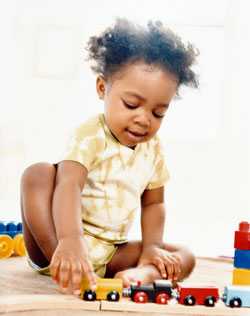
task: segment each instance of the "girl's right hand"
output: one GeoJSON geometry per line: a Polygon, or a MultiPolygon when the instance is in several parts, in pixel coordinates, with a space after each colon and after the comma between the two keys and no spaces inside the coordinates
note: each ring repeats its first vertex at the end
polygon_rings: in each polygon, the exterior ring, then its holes
{"type": "Polygon", "coordinates": [[[50,272],[52,277],[58,284],[61,288],[63,292],[72,293],[76,295],[80,294],[81,281],[84,276],[88,279],[91,289],[94,290],[96,286],[96,276],[93,270],[92,264],[88,258],[88,250],[83,237],[78,236],[76,237],[69,237],[59,240],[57,247],[55,251],[51,260],[50,267],[50,272]]]}

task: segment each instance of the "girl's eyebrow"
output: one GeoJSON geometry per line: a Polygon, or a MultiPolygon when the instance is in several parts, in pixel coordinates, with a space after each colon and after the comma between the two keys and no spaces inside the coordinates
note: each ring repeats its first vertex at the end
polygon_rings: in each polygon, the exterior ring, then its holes
{"type": "Polygon", "coordinates": [[[135,92],[132,92],[126,91],[125,94],[131,96],[133,96],[143,101],[146,101],[146,99],[140,95],[135,92]]]}
{"type": "MultiPolygon", "coordinates": [[[[135,97],[139,99],[140,99],[140,100],[145,102],[146,100],[147,99],[135,92],[125,91],[124,93],[127,95],[135,97]]],[[[163,104],[159,104],[157,105],[163,107],[167,108],[169,105],[170,104],[161,103],[163,104]]]]}

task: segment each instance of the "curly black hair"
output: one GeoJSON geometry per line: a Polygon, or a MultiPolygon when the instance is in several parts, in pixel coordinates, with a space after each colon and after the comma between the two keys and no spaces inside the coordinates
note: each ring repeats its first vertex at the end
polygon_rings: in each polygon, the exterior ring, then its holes
{"type": "Polygon", "coordinates": [[[160,21],[153,22],[149,21],[146,27],[137,25],[123,18],[118,18],[113,26],[106,29],[98,36],[91,36],[86,47],[88,54],[88,60],[95,61],[91,68],[96,74],[103,75],[106,79],[118,72],[125,65],[141,60],[150,65],[156,65],[162,67],[171,73],[175,75],[178,81],[178,88],[181,84],[198,88],[198,76],[190,67],[195,63],[198,52],[189,42],[186,46],[182,41],[181,38],[168,28],[164,27],[160,21]]]}

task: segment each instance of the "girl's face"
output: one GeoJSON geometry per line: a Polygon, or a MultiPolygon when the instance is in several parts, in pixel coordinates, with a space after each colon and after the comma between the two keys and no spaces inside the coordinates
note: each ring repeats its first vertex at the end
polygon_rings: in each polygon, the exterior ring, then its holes
{"type": "Polygon", "coordinates": [[[171,100],[176,93],[178,85],[176,77],[168,72],[163,70],[159,67],[146,64],[143,62],[139,62],[126,65],[119,74],[115,74],[111,79],[107,81],[102,77],[97,77],[97,92],[100,98],[104,100],[105,106],[104,114],[106,123],[112,133],[120,143],[126,146],[133,147],[140,143],[145,142],[152,138],[158,131],[168,108],[171,100]]]}

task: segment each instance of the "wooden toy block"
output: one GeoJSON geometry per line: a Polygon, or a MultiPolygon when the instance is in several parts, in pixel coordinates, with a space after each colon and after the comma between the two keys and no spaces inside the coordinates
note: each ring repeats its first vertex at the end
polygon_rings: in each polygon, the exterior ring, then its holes
{"type": "Polygon", "coordinates": [[[250,286],[250,270],[244,269],[239,269],[237,268],[233,270],[233,277],[232,284],[235,285],[246,285],[250,286]]]}
{"type": "Polygon", "coordinates": [[[234,243],[234,247],[235,249],[246,250],[250,250],[250,223],[246,222],[242,222],[239,224],[239,228],[238,231],[235,231],[234,243]]]}
{"type": "Polygon", "coordinates": [[[243,250],[237,249],[235,250],[234,261],[234,267],[239,268],[246,269],[250,269],[250,250],[243,250]]]}

